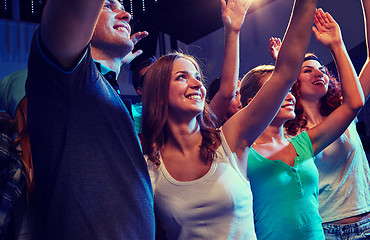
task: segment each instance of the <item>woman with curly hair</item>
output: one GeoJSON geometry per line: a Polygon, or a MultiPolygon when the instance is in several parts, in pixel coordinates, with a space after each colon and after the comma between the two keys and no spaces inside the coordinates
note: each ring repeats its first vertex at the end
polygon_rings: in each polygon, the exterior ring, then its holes
{"type": "MultiPolygon", "coordinates": [[[[323,226],[326,239],[339,239],[343,232],[350,239],[368,239],[370,236],[370,173],[368,161],[360,139],[356,129],[356,121],[353,121],[342,135],[315,157],[315,163],[318,169],[319,175],[319,211],[323,221],[323,226]]],[[[341,106],[343,100],[338,82],[333,76],[331,76],[326,68],[314,54],[307,54],[300,74],[297,81],[292,88],[293,94],[297,100],[295,112],[296,116],[294,120],[289,121],[284,125],[288,135],[294,136],[306,130],[313,128],[328,118],[330,114],[341,106]],[[306,82],[307,76],[319,76],[323,74],[327,75],[330,80],[326,83],[322,83],[318,81],[306,82]],[[320,71],[310,68],[311,62],[319,64],[322,74],[320,71]]],[[[369,94],[368,80],[367,79],[370,74],[363,70],[360,76],[360,80],[364,93],[366,99],[369,94]]],[[[365,15],[370,11],[370,0],[363,0],[363,4],[365,15]]],[[[271,50],[278,50],[279,42],[272,38],[270,41],[271,50]]],[[[365,24],[368,29],[370,23],[370,19],[365,17],[365,24]]],[[[327,17],[332,17],[327,13],[321,13],[327,17]]],[[[368,65],[369,59],[364,68],[368,65]]]]}
{"type": "MultiPolygon", "coordinates": [[[[268,125],[276,113],[297,76],[308,46],[316,4],[316,0],[296,0],[292,15],[274,72],[250,105],[240,111],[223,124],[221,129],[215,128],[212,116],[205,101],[206,91],[202,81],[202,74],[198,64],[191,56],[178,53],[168,54],[158,59],[147,71],[144,82],[142,139],[143,151],[146,156],[154,193],[154,205],[156,213],[168,239],[256,239],[254,228],[252,206],[252,196],[247,175],[247,160],[250,147],[254,141],[268,125]]],[[[226,49],[230,47],[230,42],[237,43],[241,24],[250,1],[229,0],[228,2],[222,0],[222,8],[226,37],[226,49]]],[[[234,71],[238,71],[238,62],[223,61],[234,71]]],[[[235,47],[231,56],[237,56],[235,47]]]]}
{"type": "MultiPolygon", "coordinates": [[[[316,11],[314,33],[319,42],[328,48],[334,57],[341,79],[341,83],[343,87],[343,104],[332,112],[328,117],[314,127],[300,133],[289,140],[284,134],[284,123],[295,118],[295,97],[289,92],[279,111],[271,123],[254,143],[250,151],[248,161],[248,174],[253,195],[253,206],[256,234],[258,239],[284,239],[288,240],[307,239],[317,240],[325,238],[318,206],[319,208],[319,175],[313,158],[343,133],[362,107],[365,101],[360,84],[348,55],[341,37],[339,27],[329,15],[325,14],[321,9],[316,11]]],[[[318,93],[325,94],[329,79],[324,68],[316,58],[312,57],[302,64],[300,74],[298,78],[301,83],[300,92],[312,100],[318,93]],[[309,85],[315,85],[314,89],[309,85]]],[[[274,66],[263,66],[249,72],[242,80],[241,91],[243,106],[252,104],[255,98],[254,94],[262,86],[268,82],[268,77],[274,66]]]]}
{"type": "MultiPolygon", "coordinates": [[[[307,53],[305,56],[304,62],[311,60],[318,61],[322,67],[322,71],[325,72],[329,79],[326,92],[323,96],[318,91],[317,95],[321,96],[317,102],[319,108],[320,116],[328,117],[333,111],[341,105],[342,101],[342,97],[341,92],[340,85],[338,81],[321,62],[315,54],[311,53],[307,53]]],[[[304,108],[301,102],[305,105],[305,99],[301,97],[301,82],[299,76],[298,79],[295,83],[292,88],[292,92],[296,99],[296,109],[295,107],[296,118],[285,123],[284,126],[286,130],[289,135],[294,136],[303,131],[309,129],[308,125],[308,120],[307,116],[304,111],[304,108]]],[[[319,81],[314,84],[314,86],[321,86],[319,81]]],[[[305,70],[301,76],[311,70],[305,70]]],[[[311,91],[316,91],[313,87],[311,91]]]]}

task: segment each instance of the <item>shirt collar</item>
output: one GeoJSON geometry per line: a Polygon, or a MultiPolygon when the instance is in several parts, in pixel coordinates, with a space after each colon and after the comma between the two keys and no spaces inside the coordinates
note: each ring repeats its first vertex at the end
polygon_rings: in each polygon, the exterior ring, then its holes
{"type": "Polygon", "coordinates": [[[117,76],[115,72],[109,68],[99,62],[95,60],[94,61],[97,67],[100,72],[104,77],[117,92],[119,95],[120,93],[120,91],[119,86],[117,80],[117,76]]]}
{"type": "Polygon", "coordinates": [[[113,73],[113,70],[112,70],[99,62],[95,60],[94,61],[98,69],[102,75],[106,75],[107,73],[112,71],[113,73]]]}

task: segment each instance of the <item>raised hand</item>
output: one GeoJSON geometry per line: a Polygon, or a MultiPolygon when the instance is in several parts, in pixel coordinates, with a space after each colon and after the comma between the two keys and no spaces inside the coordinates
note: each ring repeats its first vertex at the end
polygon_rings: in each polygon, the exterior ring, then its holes
{"type": "MultiPolygon", "coordinates": [[[[132,52],[132,51],[125,56],[122,62],[122,64],[129,64],[137,57],[143,53],[143,51],[139,49],[138,51],[132,52]]],[[[136,45],[136,43],[146,37],[149,33],[145,31],[141,32],[138,32],[132,35],[130,38],[134,45],[136,45]]]]}
{"type": "Polygon", "coordinates": [[[314,21],[316,25],[316,27],[312,27],[312,30],[317,40],[322,44],[330,49],[331,48],[336,45],[341,45],[342,43],[342,38],[340,28],[339,26],[333,18],[328,12],[324,12],[321,8],[317,10],[316,9],[315,17],[314,21]]]}
{"type": "Polygon", "coordinates": [[[280,38],[272,37],[269,40],[269,52],[274,61],[278,60],[277,59],[277,57],[281,47],[281,40],[280,38]]]}
{"type": "Polygon", "coordinates": [[[253,0],[228,0],[227,4],[225,0],[221,0],[222,19],[225,29],[228,30],[232,31],[239,32],[242,25],[243,24],[246,13],[252,1],[253,0]]]}

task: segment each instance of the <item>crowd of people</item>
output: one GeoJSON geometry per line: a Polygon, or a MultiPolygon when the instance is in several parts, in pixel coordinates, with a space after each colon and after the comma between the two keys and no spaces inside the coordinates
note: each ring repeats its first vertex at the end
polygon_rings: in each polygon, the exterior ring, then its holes
{"type": "Polygon", "coordinates": [[[239,80],[240,32],[252,0],[220,0],[225,37],[225,45],[221,76],[212,83],[207,91],[205,78],[196,57],[177,52],[149,59],[139,64],[133,75],[133,84],[141,102],[133,104],[122,96],[117,80],[122,65],[131,63],[142,51],[133,52],[134,45],[149,34],[145,31],[131,34],[130,15],[118,0],[47,0],[40,25],[34,33],[27,68],[11,74],[0,80],[0,239],[64,239],[134,239],[169,239],[269,239],[273,240],[370,239],[370,173],[369,164],[356,129],[356,117],[370,94],[370,0],[362,0],[367,48],[367,59],[360,74],[356,74],[342,38],[340,27],[329,13],[317,8],[317,0],[294,0],[290,18],[283,38],[271,36],[268,50],[275,61],[274,65],[261,65],[252,69],[239,80]],[[338,71],[337,80],[322,63],[317,54],[306,53],[312,33],[318,41],[330,51],[338,71]]]}

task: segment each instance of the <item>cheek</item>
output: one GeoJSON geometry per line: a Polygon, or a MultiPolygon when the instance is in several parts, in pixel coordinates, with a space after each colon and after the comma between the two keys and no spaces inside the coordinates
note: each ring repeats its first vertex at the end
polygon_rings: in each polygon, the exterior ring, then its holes
{"type": "Polygon", "coordinates": [[[183,96],[185,93],[186,92],[186,88],[185,84],[177,83],[171,83],[169,87],[169,99],[173,99],[178,97],[179,96],[183,96]]]}
{"type": "Polygon", "coordinates": [[[301,93],[307,92],[308,91],[312,88],[312,84],[310,83],[307,82],[309,81],[301,81],[300,84],[300,89],[299,89],[301,93]]]}
{"type": "Polygon", "coordinates": [[[201,88],[201,92],[204,99],[205,98],[207,90],[206,89],[204,86],[204,84],[201,88]]]}
{"type": "Polygon", "coordinates": [[[325,79],[326,85],[329,85],[330,80],[328,76],[326,75],[325,74],[325,79]]]}

